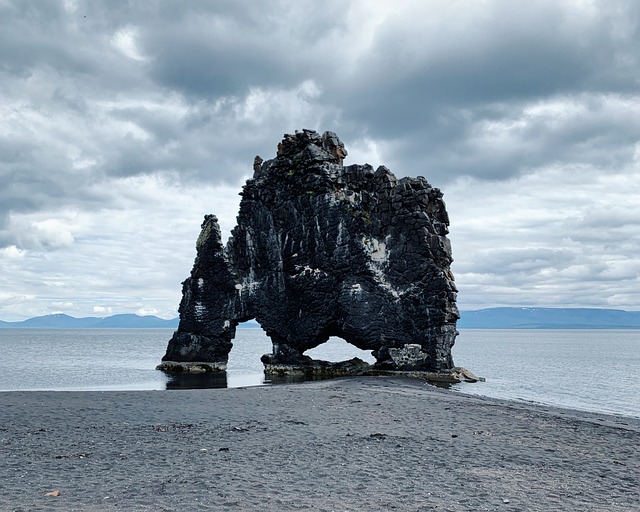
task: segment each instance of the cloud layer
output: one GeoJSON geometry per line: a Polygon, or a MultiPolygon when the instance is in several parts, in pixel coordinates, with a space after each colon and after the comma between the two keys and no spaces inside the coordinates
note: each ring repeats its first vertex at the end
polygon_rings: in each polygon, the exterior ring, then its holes
{"type": "Polygon", "coordinates": [[[509,1],[306,1],[95,1],[25,2],[5,0],[0,5],[0,219],[0,319],[11,320],[60,311],[79,316],[100,313],[143,312],[175,317],[181,281],[190,271],[199,224],[204,213],[217,213],[226,234],[233,226],[240,188],[257,153],[271,159],[282,134],[302,128],[336,131],[348,146],[350,163],[385,164],[398,175],[422,175],[444,190],[452,221],[451,232],[462,309],[500,305],[617,307],[640,310],[640,217],[635,213],[640,184],[640,111],[639,90],[640,3],[623,0],[509,1]]]}

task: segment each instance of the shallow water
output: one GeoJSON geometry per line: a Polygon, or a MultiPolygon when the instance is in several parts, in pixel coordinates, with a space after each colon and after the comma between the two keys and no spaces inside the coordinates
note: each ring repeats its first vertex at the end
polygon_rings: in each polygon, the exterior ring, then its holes
{"type": "MultiPolygon", "coordinates": [[[[453,351],[455,363],[487,379],[484,383],[455,385],[452,389],[465,393],[548,404],[578,409],[640,417],[640,378],[637,370],[640,366],[640,330],[462,330],[453,351]]],[[[129,390],[174,389],[190,387],[236,387],[265,384],[260,355],[271,351],[270,341],[261,329],[238,329],[226,375],[186,376],[176,379],[156,370],[172,331],[167,329],[99,329],[78,330],[0,329],[0,391],[21,390],[129,390]]],[[[307,353],[314,358],[337,361],[356,357],[373,362],[371,355],[333,337],[329,342],[307,353]]]]}
{"type": "Polygon", "coordinates": [[[571,408],[640,417],[640,330],[470,330],[462,330],[453,351],[455,363],[471,370],[478,375],[486,378],[486,382],[479,385],[462,384],[455,389],[471,394],[543,403],[571,408]]]}

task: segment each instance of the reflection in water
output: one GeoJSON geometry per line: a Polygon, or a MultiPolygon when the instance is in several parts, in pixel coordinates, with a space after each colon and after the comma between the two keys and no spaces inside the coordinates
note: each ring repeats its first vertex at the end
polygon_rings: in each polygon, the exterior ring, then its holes
{"type": "Polygon", "coordinates": [[[276,385],[287,384],[291,384],[315,381],[329,380],[337,378],[341,378],[343,376],[328,376],[318,375],[306,376],[298,374],[299,375],[282,375],[272,374],[267,378],[266,383],[276,385]]]}
{"type": "Polygon", "coordinates": [[[320,376],[316,375],[312,376],[296,375],[281,375],[273,374],[265,377],[264,373],[247,375],[230,373],[222,371],[218,372],[190,373],[188,372],[172,374],[163,372],[167,376],[166,389],[170,390],[237,388],[241,387],[267,385],[279,385],[299,383],[311,381],[329,380],[337,377],[327,376],[320,376]]]}
{"type": "Polygon", "coordinates": [[[173,374],[166,373],[168,379],[166,386],[166,390],[179,389],[199,389],[222,388],[227,388],[227,372],[216,372],[194,373],[185,372],[173,374]]]}

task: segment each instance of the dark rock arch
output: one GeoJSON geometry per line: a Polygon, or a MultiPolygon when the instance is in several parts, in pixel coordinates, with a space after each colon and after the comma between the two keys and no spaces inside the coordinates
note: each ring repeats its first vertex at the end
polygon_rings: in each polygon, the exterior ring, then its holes
{"type": "Polygon", "coordinates": [[[450,266],[452,261],[448,230],[449,221],[441,191],[431,186],[423,177],[397,179],[385,166],[375,170],[369,165],[341,165],[347,152],[335,133],[306,130],[285,136],[274,159],[265,161],[256,156],[253,178],[244,185],[237,224],[224,247],[216,216],[206,215],[197,244],[197,255],[190,277],[184,280],[179,327],[170,341],[160,368],[171,372],[191,369],[224,370],[238,323],[255,318],[273,342],[273,352],[262,357],[267,372],[295,368],[312,368],[315,363],[302,353],[324,342],[331,336],[340,337],[359,348],[372,351],[376,361],[371,371],[450,372],[454,368],[451,352],[457,333],[456,288],[450,266]]]}

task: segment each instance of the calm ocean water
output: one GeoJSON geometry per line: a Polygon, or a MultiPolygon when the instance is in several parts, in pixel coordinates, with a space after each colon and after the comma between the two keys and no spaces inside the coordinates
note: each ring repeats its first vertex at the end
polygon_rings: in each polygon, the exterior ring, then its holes
{"type": "MultiPolygon", "coordinates": [[[[640,417],[640,330],[462,330],[454,348],[454,362],[487,379],[484,383],[455,385],[453,389],[464,393],[555,405],[571,408],[640,417]]],[[[175,380],[154,369],[163,355],[172,331],[164,329],[49,330],[31,329],[0,329],[0,391],[21,390],[134,390],[171,389],[185,387],[237,387],[265,383],[260,356],[272,350],[270,342],[261,329],[239,329],[231,352],[226,378],[199,377],[194,380],[175,380]]],[[[373,357],[339,339],[332,340],[308,353],[314,358],[338,361],[356,356],[373,363],[373,357]]]]}

